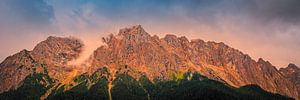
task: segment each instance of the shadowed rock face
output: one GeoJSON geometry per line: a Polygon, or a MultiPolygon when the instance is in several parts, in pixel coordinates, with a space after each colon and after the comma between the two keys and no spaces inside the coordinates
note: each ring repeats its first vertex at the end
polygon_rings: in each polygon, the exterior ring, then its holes
{"type": "MultiPolygon", "coordinates": [[[[143,75],[147,75],[152,81],[156,78],[164,80],[170,79],[172,73],[183,73],[189,71],[194,72],[198,72],[212,79],[220,81],[235,87],[239,87],[249,84],[256,84],[269,91],[297,98],[299,97],[294,83],[287,79],[271,64],[269,62],[262,59],[255,61],[245,54],[235,49],[230,47],[223,43],[208,42],[198,39],[189,41],[185,36],[179,37],[169,34],[163,38],[159,38],[157,35],[152,36],[145,31],[140,25],[127,28],[121,29],[117,35],[112,34],[107,37],[103,38],[103,42],[107,44],[98,48],[89,59],[90,65],[88,68],[91,73],[105,66],[110,69],[113,77],[109,81],[113,79],[114,75],[125,71],[135,78],[138,78],[143,75]]],[[[40,43],[31,51],[23,51],[7,58],[0,66],[0,80],[4,80],[4,82],[0,83],[0,92],[6,91],[10,89],[16,88],[21,84],[23,79],[28,75],[33,72],[33,66],[37,70],[42,67],[41,64],[45,64],[50,76],[56,79],[64,79],[66,73],[77,67],[67,66],[67,62],[78,57],[83,45],[79,40],[71,38],[48,37],[48,39],[40,43]]]]}
{"type": "Polygon", "coordinates": [[[294,64],[289,64],[288,67],[284,68],[280,68],[280,69],[279,71],[287,78],[296,84],[297,89],[300,96],[300,68],[294,64]]]}
{"type": "Polygon", "coordinates": [[[66,66],[67,62],[77,57],[81,51],[81,47],[83,46],[79,40],[71,38],[70,38],[49,37],[44,41],[40,43],[31,51],[24,50],[12,56],[6,58],[0,65],[0,93],[6,91],[10,89],[15,89],[21,85],[24,78],[30,74],[35,70],[38,72],[43,71],[43,66],[47,68],[49,72],[49,75],[57,79],[61,79],[59,78],[64,76],[62,75],[69,70],[71,70],[72,69],[66,66]]]}

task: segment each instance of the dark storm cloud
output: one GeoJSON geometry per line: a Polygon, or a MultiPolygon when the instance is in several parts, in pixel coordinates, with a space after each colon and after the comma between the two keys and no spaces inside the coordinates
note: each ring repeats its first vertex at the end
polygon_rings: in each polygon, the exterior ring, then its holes
{"type": "Polygon", "coordinates": [[[289,22],[299,22],[300,20],[300,0],[267,0],[263,2],[259,4],[258,4],[261,9],[262,13],[267,16],[270,17],[278,18],[289,22]]]}
{"type": "Polygon", "coordinates": [[[296,24],[300,22],[300,0],[243,0],[241,4],[242,5],[242,9],[241,12],[247,13],[262,19],[265,21],[271,21],[278,20],[294,24],[296,24]]]}
{"type": "Polygon", "coordinates": [[[289,23],[296,24],[300,23],[300,0],[129,0],[131,1],[123,0],[81,0],[77,3],[83,4],[90,3],[96,7],[95,12],[101,14],[101,15],[111,19],[118,20],[126,19],[129,20],[136,19],[153,18],[165,20],[169,20],[171,16],[172,17],[176,17],[175,13],[170,13],[174,8],[178,8],[179,10],[183,10],[184,14],[188,17],[192,19],[206,23],[211,22],[208,24],[214,24],[216,17],[219,17],[223,15],[234,15],[239,16],[243,14],[244,15],[250,16],[264,22],[269,23],[277,20],[289,23]]]}
{"type": "Polygon", "coordinates": [[[251,16],[263,21],[270,22],[275,21],[273,20],[278,20],[286,22],[293,24],[298,24],[300,21],[300,0],[191,0],[183,1],[185,0],[177,1],[176,5],[179,5],[184,6],[191,18],[215,18],[215,14],[219,14],[221,15],[225,14],[236,15],[240,15],[242,14],[251,16]]]}

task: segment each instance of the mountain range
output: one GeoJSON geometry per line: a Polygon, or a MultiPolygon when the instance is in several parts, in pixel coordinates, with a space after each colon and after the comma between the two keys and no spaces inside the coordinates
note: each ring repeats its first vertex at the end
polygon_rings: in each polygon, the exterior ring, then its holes
{"type": "Polygon", "coordinates": [[[79,58],[84,50],[85,46],[82,41],[73,37],[58,37],[50,36],[46,40],[39,43],[31,51],[23,50],[18,53],[8,57],[0,64],[0,98],[9,100],[19,96],[29,99],[114,99],[164,99],[185,99],[189,98],[194,99],[226,99],[230,100],[251,99],[300,99],[300,68],[293,64],[290,64],[285,68],[278,69],[269,62],[260,58],[257,62],[248,55],[223,43],[218,43],[210,41],[206,42],[200,39],[196,39],[190,40],[183,36],[179,37],[175,35],[169,34],[162,38],[155,35],[151,35],[144,30],[141,25],[126,28],[120,29],[119,34],[111,34],[101,39],[105,45],[100,45],[84,63],[74,65],[69,63],[79,58]]]}

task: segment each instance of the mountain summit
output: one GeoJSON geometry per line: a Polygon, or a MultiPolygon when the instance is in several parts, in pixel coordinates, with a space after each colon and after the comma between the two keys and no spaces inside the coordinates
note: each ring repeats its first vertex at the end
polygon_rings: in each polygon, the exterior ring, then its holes
{"type": "MultiPolygon", "coordinates": [[[[152,81],[157,80],[171,80],[174,73],[181,74],[179,73],[194,72],[200,73],[210,79],[216,80],[234,87],[239,87],[251,84],[255,84],[270,92],[277,93],[298,99],[300,98],[295,83],[286,78],[286,76],[282,75],[272,64],[260,58],[257,62],[247,55],[223,43],[210,42],[206,42],[200,39],[190,40],[183,36],[179,37],[175,35],[169,34],[162,38],[160,38],[156,35],[152,36],[145,31],[140,24],[139,25],[128,28],[121,29],[117,35],[111,34],[107,37],[103,37],[103,42],[107,44],[97,48],[88,60],[90,63],[87,69],[86,73],[92,74],[102,68],[108,68],[110,78],[108,80],[108,84],[112,84],[112,81],[115,80],[118,74],[125,72],[136,79],[146,76],[152,81]]],[[[53,78],[57,81],[65,79],[70,75],[77,76],[73,74],[76,67],[68,67],[67,62],[77,58],[82,50],[83,45],[79,40],[72,38],[49,37],[47,40],[40,43],[31,51],[23,51],[7,58],[7,59],[0,64],[0,79],[5,81],[0,84],[0,92],[2,92],[18,88],[21,84],[25,77],[33,73],[35,68],[40,69],[45,68],[49,71],[49,76],[53,78]]]]}
{"type": "Polygon", "coordinates": [[[288,67],[284,68],[280,68],[279,71],[291,81],[295,84],[296,84],[298,90],[299,96],[300,94],[300,68],[294,64],[289,64],[288,67]]]}
{"type": "Polygon", "coordinates": [[[68,67],[67,66],[67,62],[71,61],[73,59],[77,58],[82,50],[83,45],[80,40],[73,38],[65,38],[49,36],[46,40],[41,42],[35,46],[35,47],[32,51],[24,50],[18,53],[8,57],[0,64],[0,93],[11,89],[15,89],[19,87],[24,82],[22,82],[25,78],[27,76],[33,73],[33,70],[37,70],[39,72],[43,71],[43,67],[47,68],[50,76],[56,79],[63,79],[68,71],[72,70],[72,68],[68,67]]]}

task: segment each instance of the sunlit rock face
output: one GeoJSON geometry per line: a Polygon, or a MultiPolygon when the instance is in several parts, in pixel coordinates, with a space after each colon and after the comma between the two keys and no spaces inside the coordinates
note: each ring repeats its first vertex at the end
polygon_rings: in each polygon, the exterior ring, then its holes
{"type": "Polygon", "coordinates": [[[33,59],[31,53],[30,55],[30,51],[24,50],[12,56],[6,58],[0,65],[0,81],[1,79],[0,86],[0,92],[2,92],[6,91],[10,89],[16,89],[21,84],[22,80],[32,72],[32,68],[36,65],[37,62],[33,59]]]}
{"type": "Polygon", "coordinates": [[[68,62],[79,57],[80,52],[82,52],[82,50],[83,46],[84,46],[80,40],[70,37],[66,38],[54,37],[50,36],[44,41],[38,44],[32,51],[33,58],[38,62],[46,65],[48,72],[49,70],[49,75],[57,79],[61,79],[65,77],[66,72],[71,72],[74,67],[75,66],[70,66],[69,67],[68,62]]]}
{"type": "Polygon", "coordinates": [[[298,90],[299,96],[300,94],[300,68],[294,64],[289,64],[288,67],[284,68],[280,68],[280,69],[279,71],[287,78],[296,84],[298,90]]]}
{"type": "Polygon", "coordinates": [[[92,61],[92,66],[90,67],[90,71],[94,71],[100,67],[104,67],[105,66],[111,69],[120,70],[124,69],[124,65],[129,67],[129,74],[136,78],[140,77],[142,75],[146,75],[151,79],[159,78],[160,79],[170,79],[170,73],[177,72],[181,72],[194,71],[199,72],[209,77],[209,78],[221,81],[233,86],[237,87],[249,84],[258,84],[264,89],[273,92],[294,97],[299,97],[295,85],[287,79],[271,64],[267,61],[260,59],[256,62],[247,55],[235,49],[230,47],[223,43],[208,42],[198,39],[189,41],[185,36],[179,37],[169,34],[162,38],[157,37],[159,36],[150,36],[140,25],[129,28],[121,29],[118,35],[112,35],[102,39],[108,46],[101,46],[95,51],[91,59],[92,61]]]}
{"type": "Polygon", "coordinates": [[[65,73],[71,71],[72,69],[71,67],[67,66],[67,62],[78,57],[80,52],[83,45],[79,40],[72,38],[49,37],[44,41],[40,43],[31,51],[24,50],[12,56],[6,58],[0,65],[0,92],[6,91],[10,89],[15,89],[21,85],[24,78],[30,74],[35,70],[38,72],[43,71],[42,67],[46,67],[48,70],[50,76],[58,80],[63,78],[65,73]]]}
{"type": "MultiPolygon", "coordinates": [[[[296,98],[299,98],[297,90],[294,83],[287,79],[271,64],[269,62],[262,59],[255,61],[247,55],[223,43],[208,42],[198,39],[190,40],[183,36],[179,37],[175,35],[169,34],[162,38],[155,35],[151,36],[139,25],[128,28],[121,29],[118,34],[112,34],[102,39],[105,44],[97,48],[88,60],[90,66],[85,66],[88,72],[92,73],[96,71],[98,68],[108,67],[112,77],[109,81],[113,80],[116,74],[126,72],[135,78],[139,78],[143,75],[147,75],[152,80],[158,79],[163,80],[167,80],[171,78],[172,73],[198,72],[208,77],[208,78],[220,81],[235,87],[239,87],[249,84],[256,84],[260,86],[264,89],[276,93],[278,93],[296,98]]],[[[0,80],[4,80],[4,82],[0,83],[0,92],[1,92],[16,88],[22,83],[22,80],[32,72],[33,68],[38,71],[42,67],[46,67],[50,76],[57,80],[66,79],[67,75],[71,73],[75,70],[84,71],[73,66],[69,66],[68,62],[79,57],[79,55],[84,45],[77,39],[71,38],[49,37],[48,39],[40,43],[31,51],[23,51],[7,58],[0,66],[0,80]]]]}

